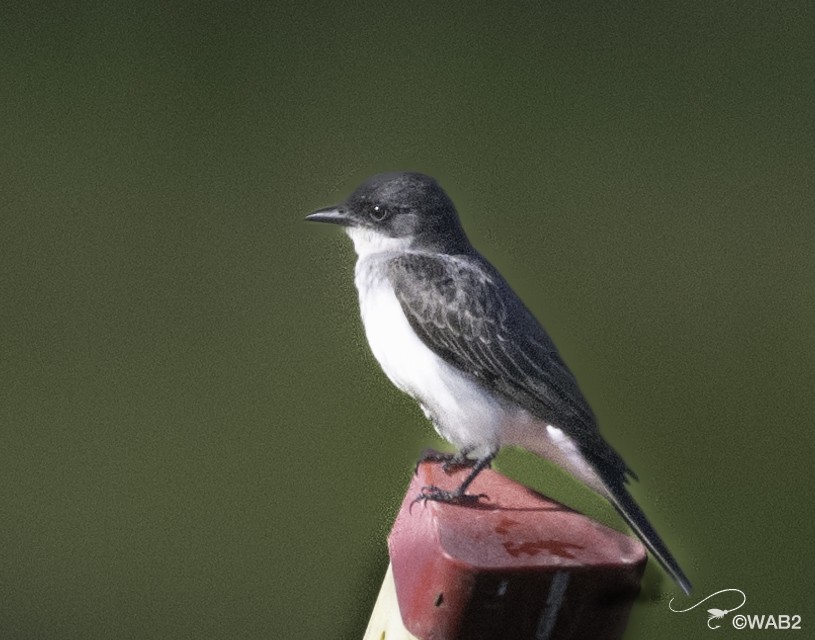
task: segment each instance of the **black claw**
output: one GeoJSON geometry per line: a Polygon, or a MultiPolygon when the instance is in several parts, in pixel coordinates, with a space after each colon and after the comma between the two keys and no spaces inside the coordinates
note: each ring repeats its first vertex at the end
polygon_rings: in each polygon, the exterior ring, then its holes
{"type": "Polygon", "coordinates": [[[487,498],[487,494],[476,494],[478,495],[467,494],[460,490],[452,491],[443,490],[435,486],[423,486],[420,493],[412,503],[430,501],[462,505],[477,504],[482,497],[487,498]]]}
{"type": "Polygon", "coordinates": [[[486,456],[473,461],[466,458],[466,451],[455,454],[442,454],[432,451],[425,451],[419,463],[426,460],[442,461],[444,465],[443,470],[447,472],[457,466],[471,467],[472,469],[466,478],[455,491],[447,491],[434,486],[424,486],[419,494],[411,504],[410,509],[417,502],[424,502],[431,501],[463,505],[477,505],[482,497],[488,498],[487,494],[467,494],[466,491],[478,474],[485,468],[490,466],[497,452],[492,452],[486,456]]]}

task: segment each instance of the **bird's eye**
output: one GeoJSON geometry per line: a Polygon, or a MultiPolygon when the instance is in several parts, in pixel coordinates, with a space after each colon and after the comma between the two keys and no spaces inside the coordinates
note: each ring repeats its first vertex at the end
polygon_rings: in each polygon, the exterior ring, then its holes
{"type": "Polygon", "coordinates": [[[391,210],[382,205],[374,205],[370,211],[370,216],[374,221],[379,222],[383,221],[390,215],[391,210]]]}

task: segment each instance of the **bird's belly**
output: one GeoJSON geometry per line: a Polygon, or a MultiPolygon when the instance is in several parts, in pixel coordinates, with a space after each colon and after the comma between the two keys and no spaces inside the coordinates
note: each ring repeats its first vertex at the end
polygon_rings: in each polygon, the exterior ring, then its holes
{"type": "Polygon", "coordinates": [[[467,447],[476,450],[497,448],[500,444],[502,431],[509,417],[511,410],[506,403],[497,398],[470,376],[448,363],[428,348],[412,329],[388,280],[361,280],[358,273],[357,284],[360,294],[361,313],[368,341],[374,355],[385,373],[394,385],[418,401],[432,421],[440,435],[459,447],[467,447]]]}

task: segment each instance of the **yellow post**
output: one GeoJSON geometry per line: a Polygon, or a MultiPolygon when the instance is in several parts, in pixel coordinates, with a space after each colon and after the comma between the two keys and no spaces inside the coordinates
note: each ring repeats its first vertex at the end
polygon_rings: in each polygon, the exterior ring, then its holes
{"type": "Polygon", "coordinates": [[[392,568],[389,563],[387,571],[364,636],[362,640],[419,640],[409,632],[403,625],[398,605],[392,568]]]}

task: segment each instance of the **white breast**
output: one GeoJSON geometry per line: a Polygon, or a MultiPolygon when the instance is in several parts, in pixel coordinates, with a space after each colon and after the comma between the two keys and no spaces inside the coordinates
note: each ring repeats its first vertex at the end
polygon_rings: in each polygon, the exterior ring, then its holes
{"type": "Polygon", "coordinates": [[[506,404],[496,398],[472,378],[446,362],[430,350],[417,336],[410,325],[387,277],[384,261],[388,259],[387,252],[360,257],[357,263],[355,280],[359,293],[362,318],[370,347],[385,373],[394,385],[417,400],[431,419],[440,435],[460,447],[469,447],[482,451],[499,447],[501,438],[501,432],[508,416],[506,404]]]}

